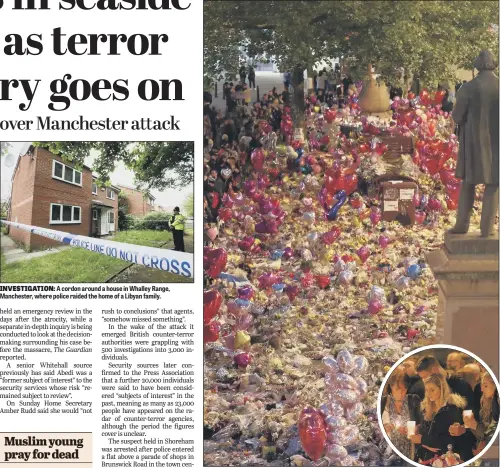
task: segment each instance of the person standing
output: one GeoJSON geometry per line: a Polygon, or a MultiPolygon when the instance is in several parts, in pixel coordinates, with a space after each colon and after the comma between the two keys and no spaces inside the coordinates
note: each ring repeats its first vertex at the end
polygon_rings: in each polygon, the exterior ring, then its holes
{"type": "Polygon", "coordinates": [[[246,83],[247,71],[245,65],[246,64],[242,64],[239,71],[240,80],[242,84],[244,84],[246,83]]]}
{"type": "Polygon", "coordinates": [[[175,251],[185,252],[184,240],[184,236],[185,218],[182,214],[181,216],[179,206],[174,208],[173,216],[171,217],[170,224],[172,231],[173,235],[174,247],[175,251]]]}
{"type": "Polygon", "coordinates": [[[248,70],[249,88],[255,90],[256,88],[255,75],[255,71],[253,66],[251,65],[249,65],[248,70]]]}
{"type": "Polygon", "coordinates": [[[495,56],[489,51],[481,51],[474,65],[480,73],[473,80],[466,83],[459,89],[456,98],[456,104],[452,112],[452,118],[459,127],[459,149],[455,177],[462,179],[455,227],[449,232],[456,234],[466,234],[469,229],[470,219],[475,199],[475,187],[479,184],[485,184],[480,225],[481,237],[487,237],[493,234],[495,219],[498,207],[499,173],[499,80],[493,71],[496,67],[495,56]]]}

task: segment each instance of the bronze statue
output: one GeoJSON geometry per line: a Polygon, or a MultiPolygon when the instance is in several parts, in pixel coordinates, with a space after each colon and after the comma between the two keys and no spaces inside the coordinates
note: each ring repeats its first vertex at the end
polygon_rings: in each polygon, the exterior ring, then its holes
{"type": "Polygon", "coordinates": [[[485,184],[480,227],[482,237],[487,237],[493,234],[495,219],[498,207],[499,169],[499,80],[493,71],[496,67],[494,55],[489,51],[482,51],[479,55],[474,64],[479,73],[473,80],[464,84],[458,91],[455,106],[451,115],[459,128],[459,150],[455,177],[462,179],[459,200],[456,223],[451,233],[463,234],[468,232],[471,214],[475,198],[475,188],[477,184],[485,184]]]}

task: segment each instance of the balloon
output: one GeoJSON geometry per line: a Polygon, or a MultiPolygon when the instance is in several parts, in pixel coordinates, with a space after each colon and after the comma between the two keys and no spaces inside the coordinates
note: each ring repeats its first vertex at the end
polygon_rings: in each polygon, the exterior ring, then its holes
{"type": "Polygon", "coordinates": [[[354,403],[356,404],[346,406],[345,411],[345,415],[346,419],[350,422],[355,422],[360,416],[363,412],[363,406],[360,402],[354,403]]]}
{"type": "Polygon", "coordinates": [[[407,334],[407,339],[411,340],[415,338],[419,335],[419,330],[413,329],[408,329],[407,334]]]}
{"type": "Polygon", "coordinates": [[[421,273],[421,268],[419,265],[415,264],[411,265],[410,265],[407,270],[407,274],[410,278],[415,279],[419,277],[421,273]]]}
{"type": "Polygon", "coordinates": [[[323,365],[324,364],[329,372],[335,373],[339,371],[339,367],[336,360],[333,356],[327,355],[329,356],[325,356],[322,360],[323,365]]]}
{"type": "Polygon", "coordinates": [[[353,375],[358,376],[365,374],[367,372],[369,365],[368,360],[363,356],[356,356],[354,360],[354,368],[352,372],[353,375]]]}
{"type": "Polygon", "coordinates": [[[220,329],[220,325],[218,321],[213,321],[207,324],[204,324],[203,336],[204,344],[206,343],[218,341],[220,329]]]}
{"type": "MultiPolygon", "coordinates": [[[[329,459],[330,462],[333,463],[338,460],[345,458],[348,454],[347,450],[341,445],[333,444],[329,444],[326,450],[325,457],[329,459]]],[[[335,466],[340,466],[337,462],[335,466]]]]}
{"type": "Polygon", "coordinates": [[[233,215],[232,210],[229,208],[221,208],[218,213],[218,218],[225,222],[226,222],[232,219],[233,215]]]}
{"type": "Polygon", "coordinates": [[[285,294],[286,294],[290,301],[292,303],[299,293],[299,289],[298,286],[292,285],[287,285],[284,289],[285,294]]]}
{"type": "Polygon", "coordinates": [[[332,194],[336,193],[340,190],[344,189],[344,180],[342,176],[342,169],[338,166],[336,167],[332,167],[328,169],[325,173],[325,186],[328,192],[332,194]]]}
{"type": "Polygon", "coordinates": [[[327,436],[325,424],[323,417],[317,410],[310,406],[306,406],[300,413],[298,425],[300,441],[305,453],[314,461],[319,460],[324,453],[327,436]]]}
{"type": "Polygon", "coordinates": [[[371,254],[371,253],[368,247],[367,246],[363,246],[357,250],[357,254],[362,262],[363,263],[365,263],[371,254]]]}
{"type": "Polygon", "coordinates": [[[335,374],[330,374],[326,375],[325,380],[326,385],[332,388],[340,388],[356,390],[358,389],[357,381],[351,376],[347,374],[343,373],[337,373],[335,374]]]}
{"type": "Polygon", "coordinates": [[[357,389],[361,396],[362,397],[364,397],[366,395],[368,388],[368,386],[365,380],[361,378],[358,378],[357,381],[357,389]]]}
{"type": "Polygon", "coordinates": [[[341,259],[335,263],[333,271],[335,272],[333,273],[340,273],[346,269],[346,265],[344,261],[341,259]]]}
{"type": "Polygon", "coordinates": [[[241,287],[237,291],[239,299],[243,299],[249,301],[254,297],[254,291],[252,287],[248,285],[241,287]]]}
{"type": "Polygon", "coordinates": [[[293,257],[294,253],[293,249],[290,247],[286,247],[284,250],[283,256],[282,257],[287,260],[293,257]]]}
{"type": "Polygon", "coordinates": [[[234,348],[237,349],[241,349],[250,344],[251,340],[250,336],[247,332],[243,330],[240,330],[236,332],[234,342],[234,348]]]}
{"type": "Polygon", "coordinates": [[[384,249],[387,248],[390,242],[390,240],[387,236],[383,235],[379,236],[378,240],[380,247],[384,249]]]}
{"type": "Polygon", "coordinates": [[[351,284],[354,277],[354,276],[353,272],[349,270],[344,270],[346,271],[342,271],[339,275],[338,280],[341,285],[346,287],[350,285],[351,284]]]}
{"type": "Polygon", "coordinates": [[[433,211],[441,211],[442,206],[440,201],[436,199],[430,199],[428,203],[428,208],[433,211]]]}
{"type": "Polygon", "coordinates": [[[348,405],[357,403],[359,399],[359,395],[356,391],[349,389],[335,388],[331,391],[330,395],[333,399],[338,401],[344,405],[348,405]]]}
{"type": "Polygon", "coordinates": [[[347,349],[343,349],[339,351],[339,352],[336,358],[339,368],[341,372],[349,375],[354,368],[354,359],[351,353],[347,349]]]}
{"type": "Polygon", "coordinates": [[[315,278],[317,279],[317,283],[320,288],[324,289],[329,286],[331,280],[330,276],[326,275],[319,275],[315,278]]]}
{"type": "Polygon", "coordinates": [[[374,226],[379,223],[382,217],[380,209],[378,208],[373,207],[371,210],[370,217],[371,222],[373,225],[374,226]]]}
{"type": "Polygon", "coordinates": [[[217,228],[213,227],[206,230],[206,233],[210,240],[213,241],[217,238],[218,234],[218,232],[217,228]]]}
{"type": "Polygon", "coordinates": [[[416,211],[415,214],[415,218],[417,223],[421,225],[423,224],[426,218],[426,213],[422,211],[416,211]]]}
{"type": "Polygon", "coordinates": [[[303,215],[303,220],[304,220],[309,224],[313,224],[315,221],[315,212],[304,212],[303,215]]]}
{"type": "Polygon", "coordinates": [[[235,355],[233,359],[234,359],[235,365],[236,363],[238,367],[243,368],[247,367],[250,362],[250,356],[249,354],[244,352],[245,353],[239,353],[235,355]]]}
{"type": "Polygon", "coordinates": [[[357,190],[358,186],[358,177],[354,174],[349,174],[351,175],[346,175],[344,178],[344,188],[348,196],[350,195],[357,190]]]}
{"type": "Polygon", "coordinates": [[[220,248],[220,249],[209,250],[206,254],[204,251],[204,268],[208,276],[214,279],[218,277],[222,271],[226,268],[227,258],[227,254],[225,250],[220,248]]]}
{"type": "Polygon", "coordinates": [[[204,291],[203,312],[203,318],[204,324],[209,323],[217,314],[222,303],[222,296],[218,291],[214,290],[204,291]]]}
{"type": "Polygon", "coordinates": [[[341,232],[339,228],[334,226],[331,230],[323,234],[322,238],[324,243],[327,245],[332,245],[337,239],[340,236],[341,232]]]}
{"type": "Polygon", "coordinates": [[[335,199],[337,200],[335,204],[331,207],[327,214],[327,219],[330,221],[334,221],[337,217],[338,212],[341,207],[345,204],[347,199],[347,195],[345,191],[341,190],[336,194],[335,199]]]}
{"type": "Polygon", "coordinates": [[[246,252],[250,250],[254,244],[255,240],[253,236],[247,236],[238,242],[238,246],[242,251],[246,252]]]}
{"type": "Polygon", "coordinates": [[[265,157],[264,151],[260,148],[257,148],[252,152],[251,157],[251,163],[254,169],[258,171],[262,170],[264,165],[265,157]]]}
{"type": "Polygon", "coordinates": [[[375,300],[371,300],[369,304],[368,309],[369,314],[374,315],[378,314],[383,308],[383,305],[381,301],[377,299],[373,299],[375,300]]]}

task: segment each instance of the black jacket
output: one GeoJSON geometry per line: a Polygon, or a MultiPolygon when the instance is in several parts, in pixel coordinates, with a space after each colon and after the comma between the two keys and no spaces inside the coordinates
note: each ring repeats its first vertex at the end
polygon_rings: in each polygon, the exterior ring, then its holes
{"type": "Polygon", "coordinates": [[[423,461],[431,459],[437,454],[440,455],[444,454],[448,451],[447,446],[452,443],[454,452],[463,455],[464,451],[460,445],[458,437],[454,437],[449,434],[449,428],[453,423],[462,423],[462,411],[466,405],[464,401],[455,394],[451,395],[448,403],[437,412],[431,421],[424,421],[420,427],[419,432],[422,436],[421,445],[417,452],[417,457],[423,461]],[[438,448],[439,452],[435,453],[422,446],[424,445],[434,448],[438,448]]]}
{"type": "Polygon", "coordinates": [[[424,399],[425,391],[423,380],[418,376],[414,376],[412,377],[408,377],[409,382],[409,386],[407,392],[408,394],[412,394],[416,395],[422,400],[424,399]]]}
{"type": "Polygon", "coordinates": [[[459,395],[466,399],[467,403],[466,409],[475,409],[475,398],[474,393],[471,387],[466,380],[458,376],[451,376],[447,378],[447,382],[450,388],[451,392],[459,395]]]}

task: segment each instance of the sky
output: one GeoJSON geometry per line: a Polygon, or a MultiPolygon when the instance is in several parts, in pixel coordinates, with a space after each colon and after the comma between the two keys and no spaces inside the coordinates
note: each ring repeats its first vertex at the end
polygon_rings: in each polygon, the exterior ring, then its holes
{"type": "MultiPolygon", "coordinates": [[[[15,157],[9,159],[15,163],[10,167],[7,166],[8,162],[6,157],[1,158],[0,168],[1,180],[0,184],[2,200],[9,198],[11,191],[11,182],[18,155],[25,152],[28,148],[30,143],[22,142],[9,142],[12,146],[9,152],[15,157]]],[[[193,184],[181,189],[168,189],[162,192],[155,190],[150,191],[156,199],[154,204],[160,205],[167,210],[178,205],[183,211],[183,206],[186,199],[193,191],[193,184]]],[[[121,161],[109,178],[114,185],[120,184],[134,187],[134,176],[133,172],[127,169],[121,161]]],[[[93,150],[85,160],[85,165],[92,167],[93,162],[97,155],[93,150]]]]}

